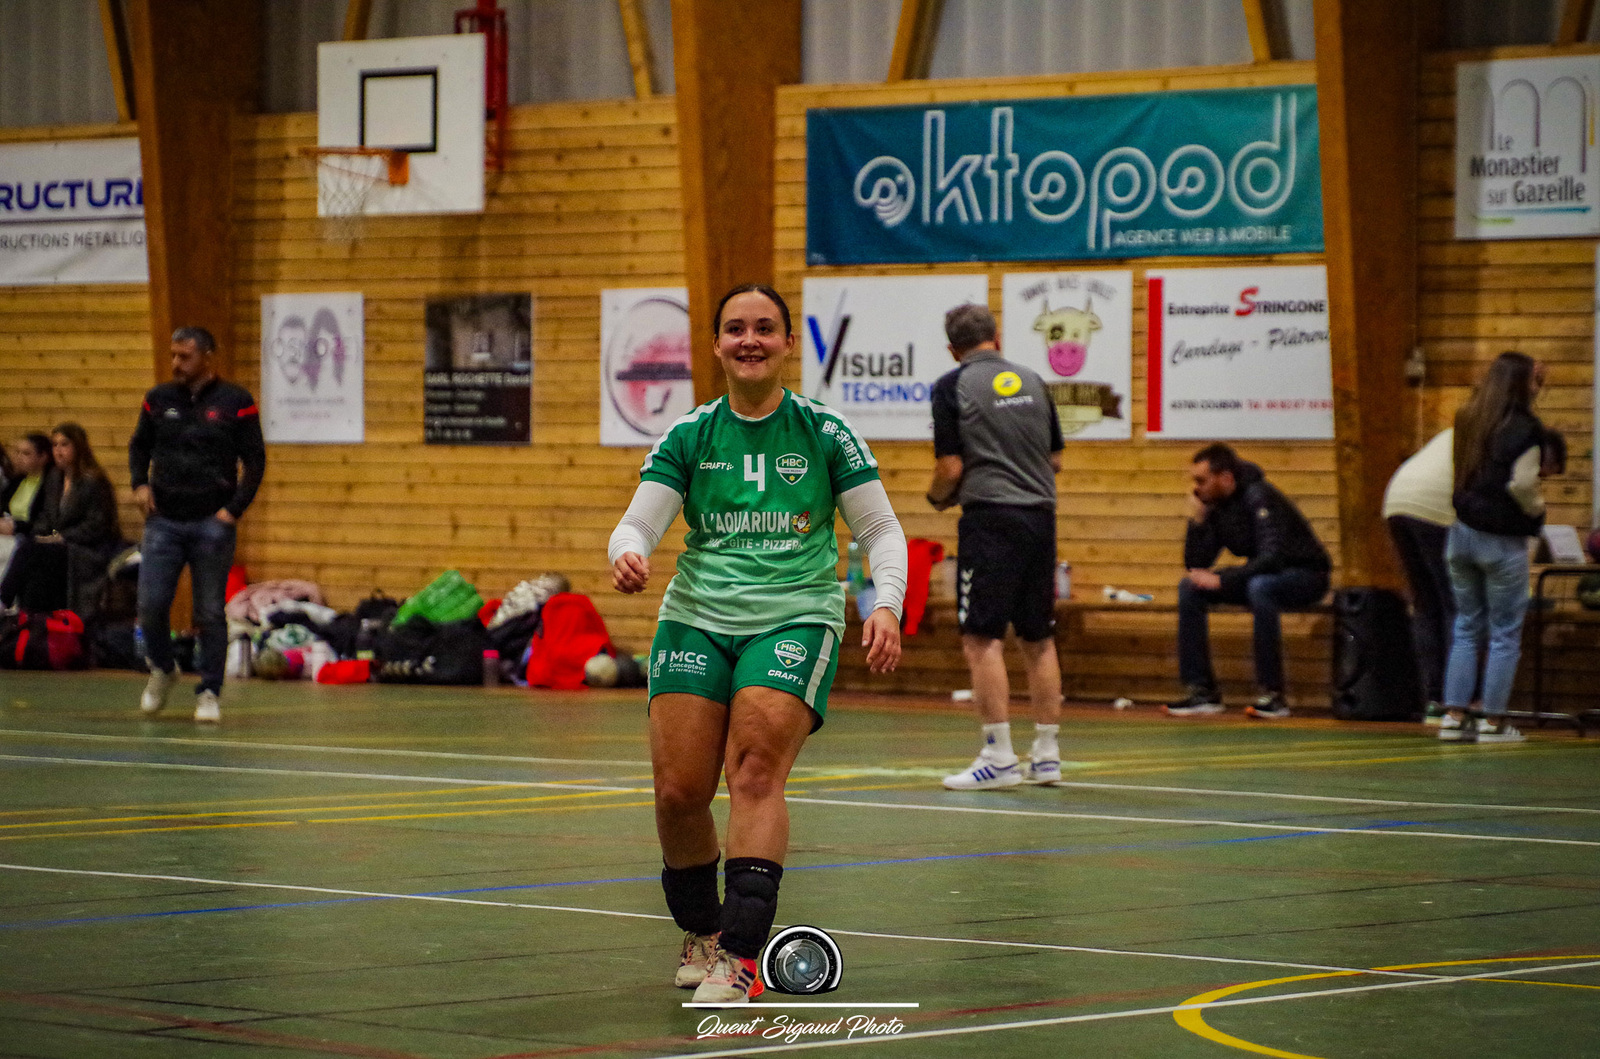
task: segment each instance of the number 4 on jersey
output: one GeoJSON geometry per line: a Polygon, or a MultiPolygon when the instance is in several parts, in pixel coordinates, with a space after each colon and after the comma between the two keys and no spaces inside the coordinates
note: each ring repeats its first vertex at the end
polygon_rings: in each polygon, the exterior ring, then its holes
{"type": "Polygon", "coordinates": [[[755,482],[758,492],[765,492],[765,457],[763,453],[754,455],[744,454],[744,480],[755,482]]]}

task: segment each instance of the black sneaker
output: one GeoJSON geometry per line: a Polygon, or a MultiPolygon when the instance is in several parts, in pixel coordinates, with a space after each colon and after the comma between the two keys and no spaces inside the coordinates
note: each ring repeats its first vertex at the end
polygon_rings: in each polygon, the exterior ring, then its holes
{"type": "Polygon", "coordinates": [[[1162,706],[1162,712],[1170,716],[1184,717],[1212,715],[1224,712],[1225,708],[1218,695],[1214,690],[1202,689],[1193,689],[1189,695],[1182,701],[1162,706]]]}
{"type": "Polygon", "coordinates": [[[1282,719],[1290,716],[1291,712],[1281,693],[1274,692],[1261,695],[1253,705],[1246,707],[1245,714],[1249,717],[1259,719],[1282,719]]]}

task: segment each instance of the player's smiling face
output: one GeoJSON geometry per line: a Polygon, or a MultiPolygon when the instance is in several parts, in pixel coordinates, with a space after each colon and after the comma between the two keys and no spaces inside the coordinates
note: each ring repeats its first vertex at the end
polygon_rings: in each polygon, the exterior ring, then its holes
{"type": "Polygon", "coordinates": [[[782,315],[777,305],[762,293],[751,291],[736,295],[724,305],[718,332],[716,352],[730,383],[757,384],[775,382],[780,378],[783,362],[794,347],[794,336],[785,331],[782,315]]]}

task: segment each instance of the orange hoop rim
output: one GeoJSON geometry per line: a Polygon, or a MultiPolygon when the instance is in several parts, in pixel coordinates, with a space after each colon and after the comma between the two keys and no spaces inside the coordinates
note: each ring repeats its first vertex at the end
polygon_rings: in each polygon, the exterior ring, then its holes
{"type": "Polygon", "coordinates": [[[325,159],[343,157],[384,157],[387,162],[387,183],[393,186],[405,186],[409,179],[409,153],[400,149],[361,146],[312,146],[299,148],[298,154],[321,163],[325,159]]]}

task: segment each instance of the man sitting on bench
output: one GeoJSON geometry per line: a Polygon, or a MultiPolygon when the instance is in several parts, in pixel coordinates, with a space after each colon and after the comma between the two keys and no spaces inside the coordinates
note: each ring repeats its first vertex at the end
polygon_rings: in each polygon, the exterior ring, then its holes
{"type": "Polygon", "coordinates": [[[1245,714],[1260,719],[1281,719],[1291,714],[1284,697],[1280,612],[1309,606],[1319,602],[1329,589],[1330,558],[1300,510],[1266,479],[1258,465],[1242,460],[1227,444],[1215,443],[1196,453],[1190,471],[1192,482],[1184,559],[1187,574],[1179,584],[1178,629],[1180,677],[1188,688],[1188,698],[1163,708],[1166,714],[1183,718],[1223,712],[1210,657],[1208,611],[1217,604],[1247,605],[1252,611],[1254,667],[1259,696],[1245,714]],[[1211,570],[1223,548],[1246,561],[1243,565],[1211,570]]]}

